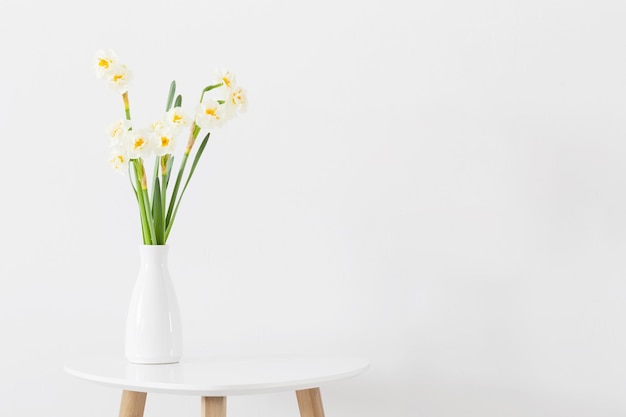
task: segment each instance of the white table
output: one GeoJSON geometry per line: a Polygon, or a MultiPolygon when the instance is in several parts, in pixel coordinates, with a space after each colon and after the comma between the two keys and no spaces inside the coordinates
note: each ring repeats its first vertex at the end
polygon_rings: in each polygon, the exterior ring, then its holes
{"type": "Polygon", "coordinates": [[[366,359],[345,357],[271,356],[267,357],[231,357],[200,359],[184,359],[180,363],[164,365],[142,365],[130,364],[126,360],[104,357],[83,358],[69,361],[64,368],[68,373],[77,377],[123,390],[119,417],[143,417],[147,393],[163,393],[201,396],[201,417],[226,417],[226,396],[266,393],[291,390],[295,391],[301,417],[324,417],[320,388],[320,384],[352,377],[366,370],[370,366],[366,359]]]}

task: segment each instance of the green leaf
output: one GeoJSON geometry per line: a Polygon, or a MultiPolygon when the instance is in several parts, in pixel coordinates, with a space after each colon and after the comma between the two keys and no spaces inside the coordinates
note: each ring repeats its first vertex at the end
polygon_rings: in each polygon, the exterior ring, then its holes
{"type": "Polygon", "coordinates": [[[158,177],[155,182],[154,195],[152,206],[152,215],[154,223],[154,228],[156,240],[156,244],[164,244],[164,226],[161,193],[160,183],[158,177]]]}
{"type": "Polygon", "coordinates": [[[182,105],[182,95],[179,94],[176,98],[176,100],[174,106],[175,107],[181,107],[182,105]]]}
{"type": "Polygon", "coordinates": [[[210,135],[210,131],[205,137],[202,142],[197,152],[195,157],[188,177],[182,192],[181,194],[181,198],[182,198],[182,194],[187,187],[192,176],[194,172],[202,154],[208,142],[210,135]]]}
{"type": "MultiPolygon", "coordinates": [[[[170,227],[171,217],[173,213],[178,191],[184,174],[184,170],[188,159],[188,154],[184,153],[182,161],[178,173],[172,194],[170,198],[170,202],[168,208],[166,218],[166,231],[170,227]]],[[[167,240],[167,232],[165,237],[167,240]]]]}
{"type": "Polygon", "coordinates": [[[172,108],[172,104],[174,97],[176,89],[176,84],[175,80],[173,80],[170,86],[170,88],[167,101],[166,110],[167,111],[168,111],[172,108]]]}
{"type": "Polygon", "coordinates": [[[153,181],[152,188],[153,192],[152,197],[152,201],[154,201],[155,197],[156,189],[158,186],[158,181],[160,165],[160,157],[155,157],[155,163],[153,175],[153,181]]]}
{"type": "Polygon", "coordinates": [[[166,180],[165,184],[166,188],[169,184],[169,180],[171,175],[171,173],[173,166],[174,158],[176,158],[172,155],[171,155],[167,162],[166,173],[166,180]]]}
{"type": "Polygon", "coordinates": [[[166,203],[167,185],[167,179],[165,175],[164,175],[161,182],[160,203],[160,226],[159,228],[162,232],[162,244],[166,243],[164,237],[165,233],[165,210],[167,202],[166,203]]]}

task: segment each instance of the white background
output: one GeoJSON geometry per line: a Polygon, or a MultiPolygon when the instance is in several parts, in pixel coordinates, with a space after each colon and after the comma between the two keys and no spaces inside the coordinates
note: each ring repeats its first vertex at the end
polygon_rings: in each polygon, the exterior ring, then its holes
{"type": "MultiPolygon", "coordinates": [[[[265,353],[330,353],[369,357],[372,369],[357,378],[323,387],[327,416],[399,417],[420,416],[622,416],[626,411],[626,30],[626,7],[619,1],[496,0],[419,2],[383,1],[109,1],[103,2],[3,0],[0,4],[0,366],[0,416],[113,416],[118,412],[119,392],[65,375],[64,359],[90,350],[123,354],[124,319],[138,265],[139,220],[129,183],[107,167],[106,126],[124,115],[121,101],[91,70],[95,51],[112,47],[136,75],[130,94],[134,120],[146,124],[163,110],[170,80],[176,79],[189,110],[216,67],[229,67],[249,91],[250,111],[214,134],[181,207],[171,238],[170,267],[181,306],[186,354],[265,353]]],[[[229,403],[229,416],[293,416],[298,412],[292,393],[233,398],[229,403]]],[[[198,399],[154,394],[148,401],[146,416],[198,415],[198,399]]]]}

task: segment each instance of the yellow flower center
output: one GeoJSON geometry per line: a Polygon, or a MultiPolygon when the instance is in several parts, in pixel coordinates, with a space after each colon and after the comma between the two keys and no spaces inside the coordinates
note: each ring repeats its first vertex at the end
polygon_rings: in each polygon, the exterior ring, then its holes
{"type": "Polygon", "coordinates": [[[118,169],[122,167],[125,161],[123,156],[121,155],[115,155],[110,161],[110,162],[114,169],[118,169]]]}
{"type": "Polygon", "coordinates": [[[178,114],[174,114],[173,117],[173,123],[177,123],[181,122],[183,118],[182,116],[178,114]]]}
{"type": "Polygon", "coordinates": [[[165,148],[166,147],[169,145],[170,141],[169,137],[163,136],[161,138],[161,147],[165,148]]]}
{"type": "Polygon", "coordinates": [[[235,104],[242,103],[243,101],[243,96],[241,90],[240,90],[232,93],[232,102],[235,104]]]}
{"type": "Polygon", "coordinates": [[[231,85],[232,83],[228,75],[226,75],[222,77],[222,80],[225,86],[229,88],[231,88],[231,85]]]}
{"type": "Polygon", "coordinates": [[[107,69],[109,68],[110,61],[102,58],[100,58],[98,62],[98,66],[102,68],[107,69]]]}
{"type": "Polygon", "coordinates": [[[145,141],[143,138],[139,138],[135,140],[134,145],[134,149],[140,149],[145,145],[145,141]]]}
{"type": "Polygon", "coordinates": [[[123,74],[117,74],[113,76],[113,82],[117,82],[125,77],[124,76],[123,74]]]}
{"type": "Polygon", "coordinates": [[[215,108],[206,108],[205,113],[206,114],[214,117],[218,119],[220,118],[217,115],[217,109],[215,108]]]}

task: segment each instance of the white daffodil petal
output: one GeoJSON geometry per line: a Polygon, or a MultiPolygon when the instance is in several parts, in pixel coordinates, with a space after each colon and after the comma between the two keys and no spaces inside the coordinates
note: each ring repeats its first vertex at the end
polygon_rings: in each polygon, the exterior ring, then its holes
{"type": "Polygon", "coordinates": [[[153,147],[155,155],[160,156],[173,153],[175,149],[176,142],[175,137],[175,129],[164,129],[158,132],[154,132],[153,137],[153,147]]]}
{"type": "Polygon", "coordinates": [[[104,78],[107,73],[114,67],[118,65],[118,59],[116,55],[113,51],[109,50],[105,51],[101,50],[96,53],[94,60],[94,67],[96,74],[97,78],[104,78]]]}
{"type": "Polygon", "coordinates": [[[111,138],[118,138],[120,137],[131,128],[131,123],[127,120],[121,120],[111,125],[108,129],[108,133],[111,138]]]}
{"type": "Polygon", "coordinates": [[[112,89],[120,94],[123,94],[127,92],[131,81],[132,81],[132,74],[125,65],[118,65],[107,72],[106,76],[110,86],[112,89]]]}
{"type": "Polygon", "coordinates": [[[236,107],[238,112],[241,113],[246,112],[248,103],[247,95],[246,91],[242,87],[237,87],[231,90],[230,102],[236,107]]]}
{"type": "Polygon", "coordinates": [[[220,105],[216,100],[208,99],[198,105],[196,109],[196,116],[195,121],[198,126],[205,129],[211,130],[217,127],[221,127],[227,119],[224,106],[220,105]]]}
{"type": "Polygon", "coordinates": [[[109,161],[110,166],[114,169],[115,172],[122,174],[126,174],[128,171],[129,158],[125,153],[114,150],[111,154],[109,161]]]}
{"type": "Polygon", "coordinates": [[[134,131],[129,132],[129,156],[131,159],[144,158],[144,159],[148,157],[152,154],[153,150],[153,137],[148,130],[140,130],[134,131]]]}
{"type": "Polygon", "coordinates": [[[226,69],[221,69],[221,70],[215,72],[216,83],[221,83],[228,89],[232,89],[235,85],[235,75],[226,69]]]}
{"type": "Polygon", "coordinates": [[[158,120],[150,124],[149,130],[152,132],[159,132],[164,129],[165,129],[166,125],[164,121],[165,120],[158,120]]]}
{"type": "Polygon", "coordinates": [[[186,115],[180,107],[174,107],[167,112],[164,117],[165,123],[165,127],[172,128],[176,130],[176,134],[180,132],[182,128],[187,127],[191,123],[191,119],[186,115]]]}

